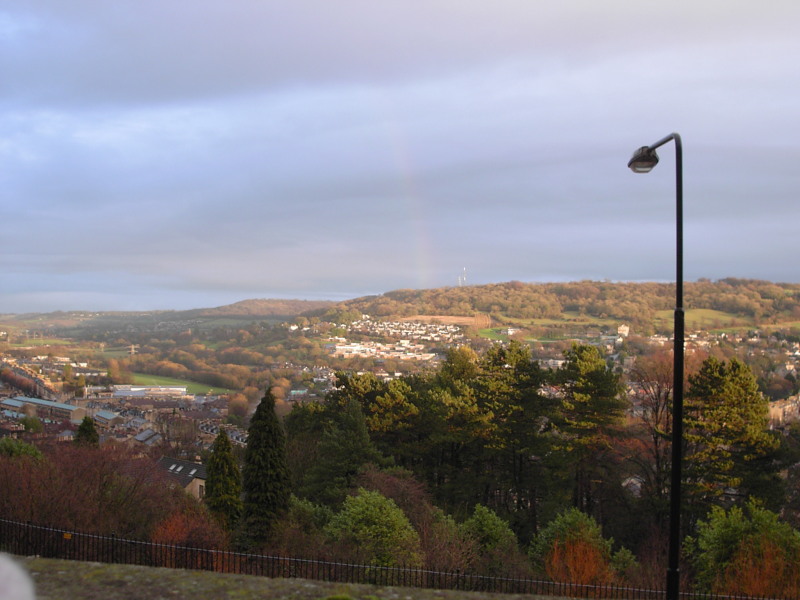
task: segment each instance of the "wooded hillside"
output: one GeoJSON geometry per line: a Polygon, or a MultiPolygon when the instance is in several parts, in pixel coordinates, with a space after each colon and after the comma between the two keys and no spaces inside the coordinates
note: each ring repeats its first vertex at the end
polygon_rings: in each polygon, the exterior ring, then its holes
{"type": "MultiPolygon", "coordinates": [[[[641,330],[652,327],[660,311],[674,309],[675,284],[647,282],[643,283],[586,281],[565,283],[525,283],[513,281],[505,283],[423,290],[395,290],[382,295],[359,298],[341,303],[347,308],[375,316],[446,315],[472,315],[485,312],[494,316],[518,319],[562,319],[566,313],[602,318],[610,318],[630,323],[641,330]]],[[[773,283],[765,281],[728,278],[717,281],[703,280],[685,283],[684,304],[686,308],[715,310],[756,323],[767,324],[800,320],[800,284],[773,283]]]]}

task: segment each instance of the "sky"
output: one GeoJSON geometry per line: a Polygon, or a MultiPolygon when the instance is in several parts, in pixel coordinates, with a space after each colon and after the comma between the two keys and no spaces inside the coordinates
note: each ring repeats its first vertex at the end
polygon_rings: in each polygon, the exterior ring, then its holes
{"type": "Polygon", "coordinates": [[[677,131],[683,140],[685,279],[737,277],[800,283],[798,224],[800,220],[800,3],[795,0],[642,0],[491,0],[291,0],[169,0],[163,1],[5,0],[0,7],[0,313],[178,309],[219,306],[250,298],[346,299],[404,288],[428,288],[504,281],[672,281],[675,277],[675,143],[659,148],[660,164],[648,175],[633,174],[626,165],[634,150],[677,131]]]}

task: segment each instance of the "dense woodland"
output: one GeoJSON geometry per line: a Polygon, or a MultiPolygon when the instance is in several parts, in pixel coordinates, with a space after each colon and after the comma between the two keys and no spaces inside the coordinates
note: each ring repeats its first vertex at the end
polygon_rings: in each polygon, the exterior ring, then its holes
{"type": "MultiPolygon", "coordinates": [[[[630,324],[643,334],[653,331],[656,311],[674,309],[675,284],[581,281],[583,282],[530,284],[520,282],[423,290],[397,290],[378,296],[354,299],[343,304],[350,309],[377,316],[402,315],[470,315],[484,312],[500,318],[527,319],[561,319],[565,313],[616,319],[630,324]]],[[[684,305],[689,308],[719,310],[762,325],[787,319],[800,319],[800,284],[778,284],[765,281],[728,278],[717,281],[703,280],[684,283],[684,305]]],[[[721,328],[734,323],[720,323],[721,328]]]]}
{"type": "MultiPolygon", "coordinates": [[[[541,536],[573,509],[589,519],[608,542],[608,569],[616,551],[629,559],[617,566],[617,576],[640,583],[657,582],[662,573],[668,501],[671,359],[667,352],[645,357],[633,377],[641,390],[637,410],[632,412],[621,392],[621,381],[593,347],[577,345],[567,352],[565,365],[553,371],[539,369],[526,347],[513,343],[506,347],[497,346],[480,356],[467,349],[452,350],[437,373],[382,383],[370,375],[341,375],[338,388],[323,403],[298,406],[286,419],[293,490],[297,495],[335,510],[367,478],[382,491],[418,484],[438,508],[462,523],[475,515],[475,511],[488,511],[509,525],[516,542],[511,548],[527,548],[531,565],[512,552],[494,564],[510,569],[543,568],[552,545],[541,551],[541,536]]],[[[794,527],[800,524],[796,495],[798,480],[780,475],[800,458],[800,438],[794,429],[784,435],[766,430],[767,404],[748,368],[738,360],[722,361],[712,357],[690,364],[687,397],[684,534],[697,537],[713,508],[746,508],[754,499],[758,508],[782,514],[794,527]]]]}

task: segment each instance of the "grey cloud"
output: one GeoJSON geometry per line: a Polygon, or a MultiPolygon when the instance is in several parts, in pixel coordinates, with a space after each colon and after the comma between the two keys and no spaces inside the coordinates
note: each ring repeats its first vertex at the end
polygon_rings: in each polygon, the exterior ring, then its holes
{"type": "Polygon", "coordinates": [[[673,272],[674,148],[662,148],[662,164],[647,177],[633,176],[624,166],[633,149],[678,129],[685,141],[687,277],[753,276],[796,280],[790,261],[793,222],[800,218],[796,105],[800,76],[794,27],[800,6],[787,1],[756,7],[744,1],[634,5],[626,1],[561,3],[438,1],[421,6],[398,1],[293,2],[247,1],[230,6],[204,0],[163,3],[7,2],[0,15],[0,237],[13,249],[0,255],[6,280],[0,308],[59,301],[166,307],[240,296],[320,297],[379,292],[395,288],[453,284],[465,265],[473,283],[513,279],[671,279],[673,272]],[[745,231],[752,244],[737,243],[745,231]]]}
{"type": "Polygon", "coordinates": [[[519,0],[492,3],[458,0],[431,2],[421,5],[394,0],[379,3],[351,0],[333,3],[310,0],[288,3],[273,1],[246,1],[231,5],[208,1],[175,1],[167,5],[126,1],[99,4],[80,0],[64,5],[55,1],[31,4],[12,1],[6,13],[8,21],[25,23],[5,34],[2,71],[11,75],[11,93],[34,103],[69,102],[130,103],[240,94],[279,87],[307,88],[344,82],[430,79],[518,59],[536,60],[540,69],[562,69],[595,61],[600,57],[621,53],[634,55],[660,47],[702,43],[707,47],[724,40],[760,41],[765,34],[771,39],[794,34],[788,24],[798,9],[788,2],[776,2],[754,13],[749,2],[676,2],[665,5],[634,5],[627,2],[574,2],[562,8],[519,0]]]}

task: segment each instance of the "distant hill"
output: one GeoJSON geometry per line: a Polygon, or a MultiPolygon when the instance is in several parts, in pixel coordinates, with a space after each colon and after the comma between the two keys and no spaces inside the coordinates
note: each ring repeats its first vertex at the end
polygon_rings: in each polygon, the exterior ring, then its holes
{"type": "Polygon", "coordinates": [[[100,312],[92,311],[58,311],[50,313],[31,313],[0,316],[0,322],[13,330],[25,329],[37,331],[50,330],[58,330],[63,333],[72,330],[92,328],[115,329],[126,326],[149,329],[160,323],[189,323],[200,324],[220,320],[237,320],[241,321],[258,320],[280,321],[291,320],[300,315],[311,312],[320,312],[335,306],[334,302],[326,301],[271,299],[249,299],[225,306],[178,311],[170,310],[162,310],[127,312],[117,311],[100,312]]]}
{"type": "MultiPolygon", "coordinates": [[[[546,325],[550,322],[594,322],[608,326],[622,322],[635,326],[640,333],[662,326],[668,329],[674,304],[675,285],[670,283],[589,281],[557,283],[527,283],[513,281],[504,283],[416,290],[404,289],[339,302],[325,301],[273,299],[250,299],[223,306],[179,311],[105,312],[83,312],[77,311],[3,316],[0,321],[13,329],[117,328],[123,326],[148,329],[170,322],[174,326],[215,326],[221,321],[267,320],[272,322],[289,321],[299,316],[316,317],[333,322],[339,322],[367,314],[380,318],[407,318],[417,316],[479,317],[497,324],[546,325]]],[[[684,284],[684,305],[687,311],[687,326],[694,319],[698,327],[719,329],[735,327],[772,326],[800,328],[800,284],[746,279],[727,278],[715,281],[704,279],[684,284]]]]}
{"type": "MultiPolygon", "coordinates": [[[[675,287],[672,283],[587,281],[559,283],[526,283],[514,281],[504,283],[419,290],[403,289],[345,301],[337,305],[337,310],[368,314],[378,317],[408,317],[414,315],[474,316],[478,314],[488,315],[497,323],[585,320],[589,318],[610,322],[622,322],[637,326],[639,331],[645,331],[666,320],[675,303],[675,287]]],[[[771,282],[759,280],[728,278],[716,281],[704,279],[684,284],[684,307],[689,311],[705,311],[694,315],[708,322],[699,325],[716,328],[780,325],[794,327],[800,325],[800,284],[771,282]]]]}
{"type": "Polygon", "coordinates": [[[263,316],[267,317],[284,316],[297,316],[312,311],[324,310],[335,305],[333,301],[292,300],[278,299],[249,299],[228,305],[212,308],[199,309],[176,312],[183,318],[206,317],[252,317],[263,316]]]}

